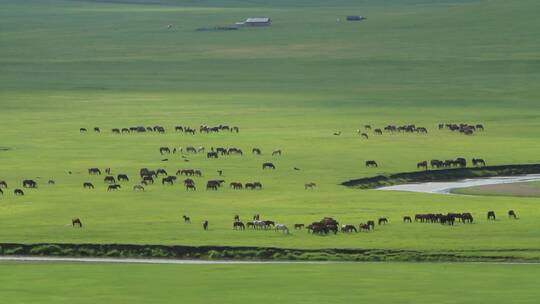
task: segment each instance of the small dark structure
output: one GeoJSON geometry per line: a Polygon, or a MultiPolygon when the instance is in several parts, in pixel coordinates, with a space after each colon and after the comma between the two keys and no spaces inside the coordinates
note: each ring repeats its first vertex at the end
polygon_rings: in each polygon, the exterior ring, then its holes
{"type": "Polygon", "coordinates": [[[362,16],[347,16],[346,19],[348,21],[361,21],[367,19],[366,17],[362,16]]]}

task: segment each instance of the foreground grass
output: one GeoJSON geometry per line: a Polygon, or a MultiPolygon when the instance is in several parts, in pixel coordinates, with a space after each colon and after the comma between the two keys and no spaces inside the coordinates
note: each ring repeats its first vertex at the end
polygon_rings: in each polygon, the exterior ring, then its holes
{"type": "Polygon", "coordinates": [[[540,293],[536,287],[540,282],[540,265],[458,264],[410,264],[391,263],[385,264],[269,265],[136,265],[92,264],[0,263],[0,289],[3,301],[10,303],[93,303],[97,302],[118,303],[202,303],[218,302],[223,303],[341,303],[364,302],[411,303],[536,303],[540,293]]]}

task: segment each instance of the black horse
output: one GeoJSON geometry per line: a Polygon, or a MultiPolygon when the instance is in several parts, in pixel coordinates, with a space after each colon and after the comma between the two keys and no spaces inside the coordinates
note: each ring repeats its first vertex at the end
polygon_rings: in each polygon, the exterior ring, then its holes
{"type": "Polygon", "coordinates": [[[276,168],[274,164],[269,162],[265,162],[267,163],[263,163],[262,167],[263,171],[265,169],[274,169],[276,168]]]}
{"type": "Polygon", "coordinates": [[[487,219],[490,220],[496,220],[495,212],[493,211],[488,211],[487,215],[487,219]]]}
{"type": "Polygon", "coordinates": [[[369,168],[370,167],[378,167],[378,165],[376,161],[372,160],[369,160],[365,162],[365,166],[369,168]]]}
{"type": "Polygon", "coordinates": [[[80,228],[82,228],[82,223],[80,219],[78,218],[73,218],[72,221],[72,225],[74,228],[77,224],[79,227],[80,228]]]}

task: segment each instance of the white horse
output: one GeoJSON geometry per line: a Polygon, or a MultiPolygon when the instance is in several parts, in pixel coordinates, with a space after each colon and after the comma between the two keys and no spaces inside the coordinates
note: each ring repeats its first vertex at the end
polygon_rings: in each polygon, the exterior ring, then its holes
{"type": "Polygon", "coordinates": [[[283,224],[276,224],[275,227],[275,231],[281,231],[285,234],[289,234],[289,230],[287,226],[283,224]]]}

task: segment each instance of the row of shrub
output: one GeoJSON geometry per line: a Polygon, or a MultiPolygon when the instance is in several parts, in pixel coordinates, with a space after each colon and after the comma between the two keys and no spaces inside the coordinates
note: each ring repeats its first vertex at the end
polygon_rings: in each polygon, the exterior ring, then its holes
{"type": "Polygon", "coordinates": [[[144,245],[118,244],[28,244],[0,243],[0,255],[39,256],[100,257],[129,258],[163,258],[186,259],[229,260],[316,261],[400,261],[404,262],[439,261],[515,261],[524,260],[520,257],[509,255],[483,255],[478,253],[470,254],[463,252],[431,252],[406,250],[324,249],[316,250],[261,247],[186,246],[144,245]]]}
{"type": "Polygon", "coordinates": [[[363,189],[370,189],[394,185],[409,183],[425,182],[446,181],[465,179],[470,178],[523,175],[540,173],[540,164],[524,164],[520,165],[510,165],[490,166],[474,168],[464,168],[438,169],[430,170],[399,173],[388,175],[382,175],[351,180],[341,183],[345,186],[363,189]]]}

